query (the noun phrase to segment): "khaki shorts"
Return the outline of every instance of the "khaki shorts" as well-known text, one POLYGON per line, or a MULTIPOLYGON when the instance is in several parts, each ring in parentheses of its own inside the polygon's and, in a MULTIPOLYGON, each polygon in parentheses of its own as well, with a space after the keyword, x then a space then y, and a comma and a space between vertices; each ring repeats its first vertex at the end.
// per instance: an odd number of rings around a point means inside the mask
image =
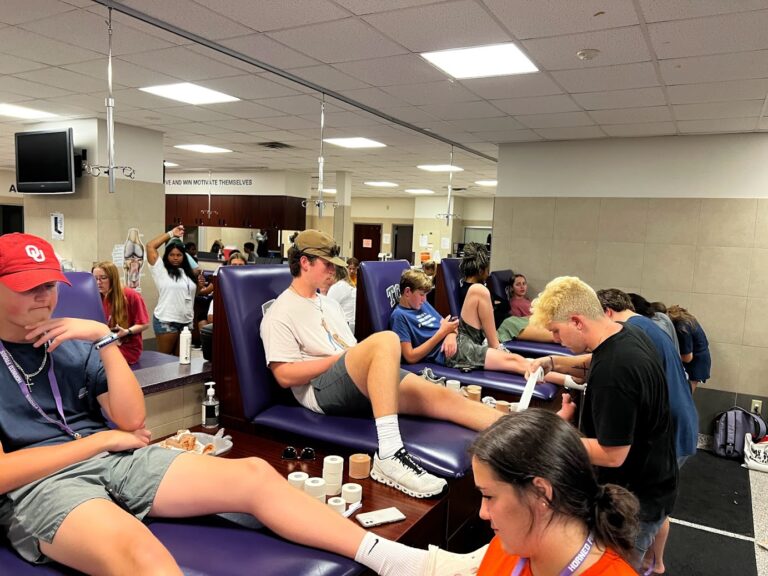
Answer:
POLYGON ((151 509, 159 485, 172 462, 182 452, 153 446, 130 452, 115 453, 93 458, 70 466, 58 472, 0 496, 0 525, 7 530, 8 540, 20 555, 29 562, 42 563, 50 560, 40 552, 39 541, 51 543, 59 527, 70 512, 83 503, 96 498, 112 501, 105 488, 110 488, 119 495, 134 515, 141 521, 151 509))

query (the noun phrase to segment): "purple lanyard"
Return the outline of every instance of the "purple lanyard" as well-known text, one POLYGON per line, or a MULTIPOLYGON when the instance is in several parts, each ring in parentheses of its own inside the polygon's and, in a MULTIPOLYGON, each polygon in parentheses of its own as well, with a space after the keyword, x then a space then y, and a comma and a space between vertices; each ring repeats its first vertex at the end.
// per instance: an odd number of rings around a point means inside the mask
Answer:
MULTIPOLYGON (((560 576, 571 576, 586 559, 590 551, 594 544, 594 538, 592 533, 590 533, 579 552, 574 557, 564 569, 560 572, 560 576)), ((520 576, 520 575, 528 563, 528 558, 520 558, 512 571, 511 576, 520 576)))
POLYGON ((54 372, 54 363, 52 354, 50 357, 50 363, 48 371, 48 378, 51 389, 61 421, 52 418, 47 415, 32 396, 28 387, 12 360, 9 353, 0 340, 0 355, 12 376, 18 385, 21 392, 29 404, 49 423, 57 426, 64 432, 75 439, 80 439, 81 435, 75 431, 67 424, 63 408, 62 398, 54 372))

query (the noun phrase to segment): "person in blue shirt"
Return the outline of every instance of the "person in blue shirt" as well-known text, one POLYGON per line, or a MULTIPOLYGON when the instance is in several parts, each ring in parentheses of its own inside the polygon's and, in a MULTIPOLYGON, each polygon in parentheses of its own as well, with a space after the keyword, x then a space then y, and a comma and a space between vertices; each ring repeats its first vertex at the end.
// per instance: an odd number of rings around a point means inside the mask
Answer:
MULTIPOLYGON (((469 367, 523 374, 530 368, 530 361, 517 354, 490 347, 486 344, 466 345, 460 349, 457 344, 459 319, 448 317, 443 318, 427 301, 427 295, 432 288, 432 279, 421 270, 409 270, 403 272, 400 282, 400 298, 390 317, 390 326, 400 339, 403 359, 407 363, 430 362, 451 367, 469 367)), ((545 380, 561 385, 565 383, 565 375, 550 372, 545 380)))
POLYGON ((710 378, 711 364, 711 357, 707 337, 701 325, 695 317, 684 308, 678 305, 672 305, 667 310, 667 314, 674 323, 679 343, 680 355, 684 365, 692 391, 695 392, 697 386, 704 383, 710 378))
MULTIPOLYGON (((649 337, 658 353, 663 365, 667 382, 670 410, 674 426, 675 448, 678 467, 682 467, 687 458, 696 453, 698 434, 698 417, 691 391, 681 359, 676 350, 672 341, 660 326, 652 320, 635 312, 629 295, 617 289, 606 289, 596 292, 607 317, 617 322, 624 322, 638 327, 649 337)), ((656 536, 651 549, 654 563, 654 572, 664 573, 663 554, 669 530, 669 522, 667 518, 656 536)))

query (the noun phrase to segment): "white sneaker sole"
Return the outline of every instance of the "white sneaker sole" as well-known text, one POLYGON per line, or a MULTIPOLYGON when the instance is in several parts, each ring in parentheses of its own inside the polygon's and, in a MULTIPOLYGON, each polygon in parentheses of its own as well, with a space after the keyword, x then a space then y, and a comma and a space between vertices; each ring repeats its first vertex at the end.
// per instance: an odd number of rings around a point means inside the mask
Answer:
POLYGON ((444 484, 439 490, 428 492, 417 492, 406 487, 398 483, 379 471, 378 472, 374 466, 371 470, 370 476, 375 480, 386 485, 393 487, 410 496, 417 498, 428 498, 442 493, 446 485, 444 484))

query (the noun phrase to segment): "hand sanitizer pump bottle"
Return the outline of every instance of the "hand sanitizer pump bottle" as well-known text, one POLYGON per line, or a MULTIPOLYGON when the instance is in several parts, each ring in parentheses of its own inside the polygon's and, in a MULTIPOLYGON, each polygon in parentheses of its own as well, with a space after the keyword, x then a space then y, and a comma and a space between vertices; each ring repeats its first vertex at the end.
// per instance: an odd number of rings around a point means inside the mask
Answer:
POLYGON ((188 327, 185 326, 179 336, 179 360, 180 364, 191 364, 191 351, 192 335, 188 327))
POLYGON ((215 395, 215 382, 208 382, 204 384, 208 387, 206 392, 206 396, 202 404, 202 426, 205 428, 217 428, 219 425, 219 401, 215 395))

